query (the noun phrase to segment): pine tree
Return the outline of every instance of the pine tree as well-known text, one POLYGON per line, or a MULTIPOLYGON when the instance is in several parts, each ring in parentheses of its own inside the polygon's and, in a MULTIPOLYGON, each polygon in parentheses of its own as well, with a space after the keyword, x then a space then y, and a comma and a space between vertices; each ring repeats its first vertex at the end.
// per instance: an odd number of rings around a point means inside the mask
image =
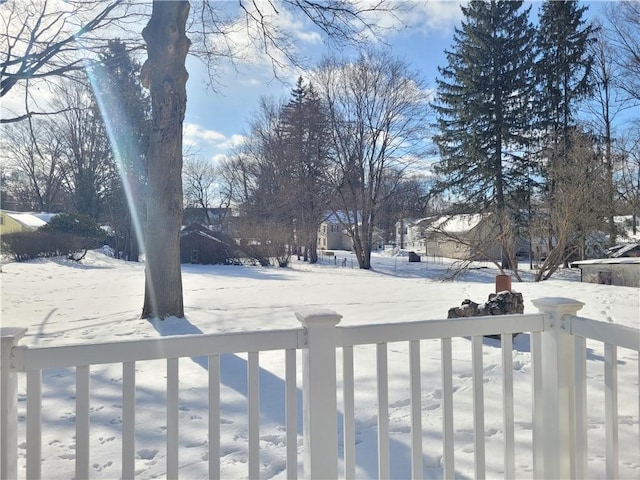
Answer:
MULTIPOLYGON (((571 0, 552 1, 548 0, 543 4, 539 17, 539 26, 536 38, 537 47, 540 53, 540 58, 537 64, 536 73, 539 90, 536 108, 539 116, 538 129, 543 134, 544 176, 546 180, 545 192, 548 197, 547 201, 552 204, 556 189, 556 182, 551 172, 557 168, 557 163, 565 161, 571 149, 572 132, 576 126, 575 120, 579 101, 585 98, 591 91, 590 76, 593 60, 589 45, 593 42, 594 27, 585 23, 583 16, 588 7, 579 7, 577 1, 571 0)), ((549 225, 548 249, 553 249, 556 225, 549 225)))
POLYGON ((588 7, 579 7, 577 1, 573 0, 552 1, 548 0, 543 3, 539 17, 539 26, 536 38, 536 42, 540 57, 536 70, 539 93, 536 110, 540 116, 539 128, 547 134, 547 143, 560 144, 561 148, 553 147, 562 155, 567 150, 570 133, 575 125, 578 102, 587 96, 591 90, 590 76, 593 60, 589 47, 594 41, 594 27, 582 18, 588 7))
MULTIPOLYGON (((435 168, 440 177, 435 189, 451 191, 469 211, 495 213, 502 233, 508 231, 509 211, 520 206, 515 204, 519 192, 526 188, 531 167, 528 157, 524 154, 531 142, 530 133, 533 120, 530 108, 534 90, 534 30, 528 19, 530 9, 521 9, 523 1, 473 1, 461 9, 465 17, 460 28, 455 29, 453 49, 446 52, 448 66, 439 69, 441 77, 437 81, 437 96, 434 106, 440 132, 435 138, 442 159, 435 168)), ((511 251, 508 235, 500 235, 504 252, 511 251)), ((511 262, 506 257, 501 260, 506 269, 511 262)))
POLYGON ((290 163, 294 182, 292 194, 296 202, 296 231, 299 241, 304 248, 304 258, 314 264, 317 260, 317 232, 325 211, 327 196, 323 174, 326 170, 328 157, 328 123, 319 97, 311 84, 305 85, 301 76, 292 92, 292 99, 283 107, 282 116, 285 156, 290 163))
POLYGON ((115 186, 111 205, 111 222, 117 237, 122 236, 124 240, 120 246, 117 241, 116 249, 126 259, 137 261, 139 256, 145 212, 144 196, 144 187, 146 176, 146 153, 149 135, 150 101, 140 83, 139 74, 141 66, 132 58, 124 43, 117 39, 109 41, 107 50, 100 55, 101 62, 94 70, 94 87, 103 121, 107 127, 112 153, 117 163, 120 176, 120 184, 115 186))

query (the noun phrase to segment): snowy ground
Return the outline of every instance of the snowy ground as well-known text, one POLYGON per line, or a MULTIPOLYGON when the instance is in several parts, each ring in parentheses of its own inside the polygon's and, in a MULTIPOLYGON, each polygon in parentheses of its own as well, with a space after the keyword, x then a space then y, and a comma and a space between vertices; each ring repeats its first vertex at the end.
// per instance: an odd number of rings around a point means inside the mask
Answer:
MULTIPOLYGON (((206 333, 299 327, 294 312, 307 307, 328 307, 343 315, 341 326, 445 318, 449 308, 468 298, 482 303, 493 290, 496 271, 493 267, 473 269, 455 282, 441 282, 448 262, 408 263, 406 257, 375 255, 372 271, 359 271, 348 252, 337 252, 337 266, 330 257, 313 266, 297 261, 288 269, 235 266, 183 266, 186 319, 149 322, 137 319, 143 301, 144 266, 119 261, 91 251, 81 265, 59 259, 4 264, 1 273, 2 325, 28 327, 23 345, 44 346, 158 337, 167 334, 206 333), (346 257, 347 267, 339 266, 346 257)), ((573 298, 586 303, 580 316, 640 327, 639 289, 579 283, 579 271, 563 271, 545 283, 513 283, 513 289, 524 294, 526 314, 536 312, 530 300, 547 296, 573 298)), ((108 365, 91 369, 91 478, 120 478, 122 366, 108 365)), ((74 372, 58 368, 43 374, 43 475, 47 478, 72 478, 74 466, 74 372)), ((165 362, 137 362, 136 478, 165 477, 165 362)), ((180 360, 180 478, 207 479, 207 365, 188 358, 180 360)), ((232 355, 222 358, 221 461, 223 478, 247 478, 246 379, 246 355, 232 355)), ((260 354, 261 380, 261 478, 286 478, 284 433, 284 352, 260 354)), ((357 476, 371 479, 377 476, 375 373, 374 348, 355 348, 357 476)), ((410 478, 408 345, 389 345, 391 458, 392 478, 410 478)), ((619 350, 620 477, 640 478, 638 390, 638 353, 619 350)), ((456 473, 459 478, 473 478, 473 436, 471 408, 471 341, 462 337, 453 341, 456 473)), ((438 342, 426 341, 422 343, 423 392, 422 397, 425 478, 441 478, 440 349, 438 342)), ((531 393, 529 336, 517 335, 513 353, 516 434, 516 473, 519 478, 531 478, 531 393)), ((487 478, 502 475, 501 372, 499 342, 487 338, 484 348, 487 478)), ((588 342, 589 464, 593 478, 604 478, 604 378, 602 345, 588 342)), ((20 379, 20 438, 20 476, 24 478, 24 449, 25 381, 20 379)))

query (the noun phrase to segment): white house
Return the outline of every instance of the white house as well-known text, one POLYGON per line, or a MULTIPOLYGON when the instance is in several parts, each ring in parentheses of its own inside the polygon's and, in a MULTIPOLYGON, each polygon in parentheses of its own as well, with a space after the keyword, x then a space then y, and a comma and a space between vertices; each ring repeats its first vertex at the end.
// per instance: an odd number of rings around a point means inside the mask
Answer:
POLYGON ((425 230, 430 223, 432 222, 433 218, 423 218, 419 219, 402 219, 395 224, 395 245, 402 249, 425 251, 425 230))

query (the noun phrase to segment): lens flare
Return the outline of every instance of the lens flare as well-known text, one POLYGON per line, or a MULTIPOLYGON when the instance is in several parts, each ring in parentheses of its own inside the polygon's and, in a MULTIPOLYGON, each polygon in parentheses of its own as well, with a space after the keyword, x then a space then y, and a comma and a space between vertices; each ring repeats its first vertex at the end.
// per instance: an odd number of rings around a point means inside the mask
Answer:
MULTIPOLYGON (((141 217, 135 197, 135 186, 140 183, 135 179, 144 171, 142 164, 138 143, 134 137, 134 132, 128 111, 124 104, 124 98, 118 95, 106 94, 100 86, 106 84, 107 73, 102 65, 93 65, 85 69, 93 91, 95 100, 103 120, 107 134, 111 150, 117 166, 126 200, 134 231, 141 253, 146 252, 143 227, 141 217)), ((146 275, 147 288, 145 293, 151 295, 150 300, 154 308, 157 303, 153 286, 153 279, 146 275)))

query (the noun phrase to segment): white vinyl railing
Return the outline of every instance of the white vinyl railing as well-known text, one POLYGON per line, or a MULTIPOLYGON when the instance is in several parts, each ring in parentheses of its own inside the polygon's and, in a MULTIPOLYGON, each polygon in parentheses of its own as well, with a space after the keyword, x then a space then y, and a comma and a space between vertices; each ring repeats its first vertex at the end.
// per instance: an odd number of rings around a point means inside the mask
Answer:
POLYGON ((259 351, 280 350, 285 352, 285 413, 287 478, 297 478, 297 404, 296 351, 302 350, 303 476, 309 478, 354 478, 356 473, 356 437, 354 383, 354 346, 375 345, 378 455, 378 478, 390 478, 388 343, 408 341, 411 427, 411 477, 423 477, 421 340, 440 339, 441 364, 442 460, 444 478, 455 477, 452 337, 471 337, 472 353, 474 478, 486 476, 484 409, 483 335, 501 334, 502 355, 502 399, 504 443, 504 478, 515 478, 514 395, 512 333, 531 332, 533 411, 533 474, 535 478, 584 478, 587 473, 586 339, 604 342, 605 358, 606 478, 618 477, 617 348, 640 350, 640 330, 575 316, 583 304, 568 298, 546 298, 532 301, 541 313, 340 327, 341 315, 325 309, 296 313, 303 327, 298 329, 174 337, 58 347, 28 347, 18 345, 25 329, 2 329, 0 416, 0 479, 18 478, 18 450, 17 375, 26 373, 26 479, 42 478, 42 370, 75 366, 75 427, 76 431, 75 478, 90 478, 90 365, 117 363, 122 365, 122 434, 121 477, 135 477, 136 361, 167 359, 166 441, 167 478, 179 477, 179 357, 204 357, 208 358, 209 478, 220 478, 220 355, 235 353, 247 353, 248 453, 247 464, 248 478, 259 478, 259 426, 260 406, 259 351), (337 349, 342 349, 342 369, 343 472, 338 472, 338 449, 337 349))

